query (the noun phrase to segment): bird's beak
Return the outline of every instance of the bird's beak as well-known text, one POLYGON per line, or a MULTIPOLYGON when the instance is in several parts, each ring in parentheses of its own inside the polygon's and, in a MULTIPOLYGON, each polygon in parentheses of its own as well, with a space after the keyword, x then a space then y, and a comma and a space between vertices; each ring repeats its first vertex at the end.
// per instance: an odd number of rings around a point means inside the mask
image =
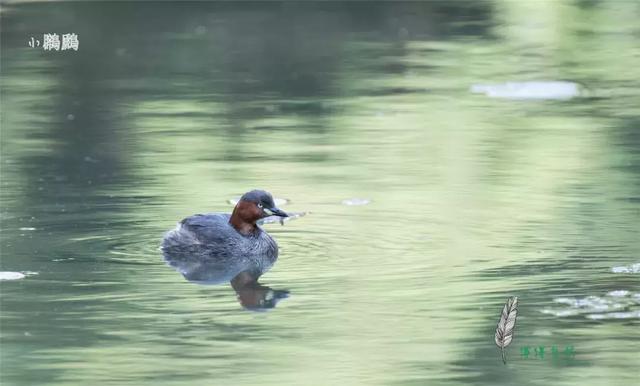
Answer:
POLYGON ((288 217, 288 214, 280 209, 276 207, 272 207, 274 208, 265 208, 264 210, 269 216, 276 215, 274 216, 284 217, 288 217))

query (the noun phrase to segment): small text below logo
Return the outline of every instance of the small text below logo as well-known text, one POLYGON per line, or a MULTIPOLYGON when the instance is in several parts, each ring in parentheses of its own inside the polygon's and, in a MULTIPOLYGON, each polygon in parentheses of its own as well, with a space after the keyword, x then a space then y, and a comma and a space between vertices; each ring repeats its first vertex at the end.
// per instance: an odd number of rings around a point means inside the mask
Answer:
POLYGON ((549 347, 541 346, 524 346, 520 347, 520 354, 523 359, 545 359, 545 356, 549 356, 553 359, 557 359, 561 357, 561 356, 566 359, 574 359, 576 354, 574 346, 569 345, 565 346, 563 350, 560 350, 558 345, 554 345, 549 347))

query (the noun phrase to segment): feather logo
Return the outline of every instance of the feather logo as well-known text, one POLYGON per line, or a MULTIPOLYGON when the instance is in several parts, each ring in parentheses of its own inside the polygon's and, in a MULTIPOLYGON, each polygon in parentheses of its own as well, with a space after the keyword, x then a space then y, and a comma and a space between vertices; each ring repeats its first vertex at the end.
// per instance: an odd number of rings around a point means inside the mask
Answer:
POLYGON ((495 336, 495 343, 501 350, 503 363, 506 364, 505 349, 512 341, 516 322, 518 298, 516 297, 510 297, 504 305, 500 319, 497 325, 495 336))

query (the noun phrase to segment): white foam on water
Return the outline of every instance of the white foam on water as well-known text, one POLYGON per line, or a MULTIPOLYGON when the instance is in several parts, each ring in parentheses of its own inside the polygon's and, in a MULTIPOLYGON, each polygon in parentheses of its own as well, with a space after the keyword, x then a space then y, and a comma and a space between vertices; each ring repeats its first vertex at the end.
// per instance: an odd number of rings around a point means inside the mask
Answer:
POLYGON ((579 310, 575 309, 543 309, 539 312, 541 312, 545 314, 550 314, 554 316, 563 317, 572 316, 580 314, 579 310))
POLYGON ((473 93, 480 93, 492 98, 510 99, 519 100, 567 100, 580 95, 580 91, 579 87, 576 83, 564 81, 531 81, 529 82, 509 82, 497 84, 476 84, 471 86, 470 91, 473 93))
POLYGON ((0 280, 18 280, 23 278, 27 276, 20 272, 1 271, 3 272, 0 272, 0 280))
POLYGON ((346 199, 342 201, 343 206, 344 205, 351 206, 360 206, 369 204, 372 200, 365 198, 349 198, 351 199, 346 199))
POLYGON ((556 303, 566 305, 566 307, 558 308, 545 308, 539 311, 542 313, 560 317, 566 317, 579 315, 583 315, 590 319, 619 319, 636 318, 640 317, 640 311, 637 306, 640 306, 640 293, 632 293, 627 290, 613 290, 602 296, 596 296, 592 295, 581 298, 558 297, 552 300, 556 303))
POLYGON ((625 312, 616 312, 600 314, 590 314, 585 317, 595 320, 610 319, 623 319, 640 318, 640 310, 635 311, 625 312))
POLYGON ((0 280, 19 280, 24 278, 28 276, 36 275, 39 273, 30 271, 17 272, 7 271, 4 271, 0 272, 0 280))
POLYGON ((617 297, 624 297, 630 294, 630 292, 626 290, 615 290, 607 293, 608 296, 617 297))
POLYGON ((555 297, 554 302, 565 304, 572 306, 577 307, 577 303, 576 299, 570 298, 556 298, 555 297))
POLYGON ((620 266, 612 267, 611 271, 614 273, 640 273, 640 263, 636 263, 628 266, 620 266))

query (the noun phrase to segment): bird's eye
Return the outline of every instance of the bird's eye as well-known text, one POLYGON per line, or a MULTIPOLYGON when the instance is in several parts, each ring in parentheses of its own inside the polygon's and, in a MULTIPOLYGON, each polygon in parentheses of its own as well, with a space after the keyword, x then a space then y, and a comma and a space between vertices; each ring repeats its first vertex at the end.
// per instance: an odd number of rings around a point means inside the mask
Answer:
POLYGON ((257 205, 259 208, 263 208, 263 204, 262 203, 258 203, 257 205))

